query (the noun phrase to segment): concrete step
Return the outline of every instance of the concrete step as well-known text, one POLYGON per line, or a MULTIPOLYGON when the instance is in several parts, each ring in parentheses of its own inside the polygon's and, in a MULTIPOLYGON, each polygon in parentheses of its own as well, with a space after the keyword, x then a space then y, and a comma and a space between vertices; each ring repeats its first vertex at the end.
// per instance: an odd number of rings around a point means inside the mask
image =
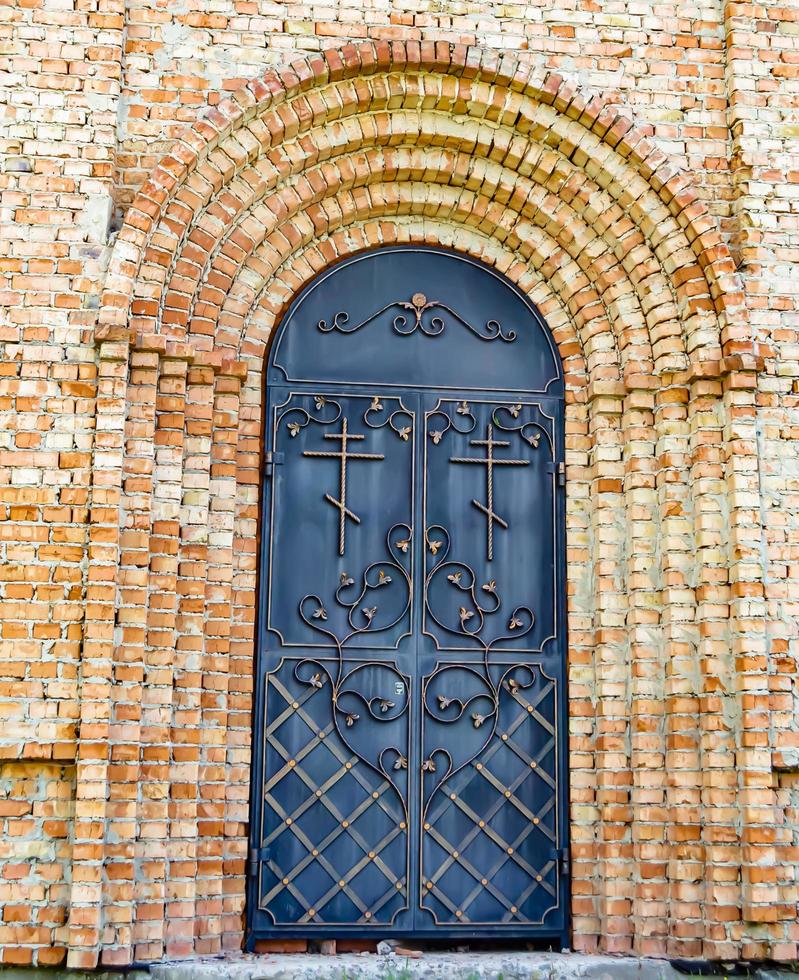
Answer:
MULTIPOLYGON (((14 968, 0 970, 0 980, 153 980, 687 980, 689 974, 679 971, 665 961, 651 959, 508 951, 503 952, 448 953, 426 952, 418 959, 369 953, 328 956, 309 954, 242 955, 220 959, 202 959, 154 964, 148 970, 138 969, 126 973, 114 972, 92 973, 14 968)), ((799 974, 786 970, 754 968, 742 973, 740 968, 702 974, 708 980, 730 980, 734 977, 747 976, 754 980, 798 980, 799 974)))

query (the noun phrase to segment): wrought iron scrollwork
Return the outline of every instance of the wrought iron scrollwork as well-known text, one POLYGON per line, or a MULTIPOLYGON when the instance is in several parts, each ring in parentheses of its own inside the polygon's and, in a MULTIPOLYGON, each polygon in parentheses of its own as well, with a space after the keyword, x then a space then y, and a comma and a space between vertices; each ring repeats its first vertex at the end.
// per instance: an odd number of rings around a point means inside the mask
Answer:
POLYGON ((314 395, 315 408, 318 415, 300 406, 291 406, 279 416, 278 425, 285 421, 289 434, 292 438, 296 438, 300 431, 308 425, 313 423, 325 426, 334 424, 342 417, 342 408, 340 403, 323 395, 314 395), (323 416, 331 415, 330 410, 332 410, 332 416, 328 418, 323 416))
POLYGON ((464 400, 457 404, 455 412, 459 418, 455 419, 447 412, 439 408, 425 416, 429 427, 428 434, 434 445, 438 445, 445 434, 451 428, 461 435, 470 434, 476 428, 476 418, 472 412, 468 401, 464 400))
POLYGON ((445 724, 456 723, 468 713, 474 730, 485 727, 486 737, 482 744, 466 758, 456 763, 450 751, 443 747, 434 747, 422 765, 425 773, 438 773, 437 786, 468 764, 485 748, 496 730, 501 692, 518 690, 532 686, 535 677, 529 667, 518 665, 505 669, 496 680, 492 669, 491 654, 501 643, 528 635, 535 626, 535 614, 529 606, 519 605, 513 609, 503 629, 490 638, 485 634, 486 627, 500 612, 502 602, 495 579, 480 584, 472 567, 464 562, 449 559, 451 544, 448 530, 438 524, 427 529, 426 544, 434 560, 425 580, 425 604, 431 619, 444 631, 471 640, 483 656, 481 665, 447 665, 440 667, 427 679, 423 696, 424 710, 433 719, 445 724), (432 608, 430 598, 432 582, 445 573, 448 584, 459 593, 456 619, 432 608), (465 698, 448 694, 443 677, 458 675, 459 686, 472 685, 474 693, 465 698), (436 756, 441 756, 447 764, 442 772, 436 763, 436 756))
POLYGON ((318 688, 330 684, 334 725, 341 739, 362 761, 388 780, 402 799, 402 795, 392 774, 407 768, 407 757, 397 746, 386 745, 371 759, 365 756, 348 733, 364 718, 383 723, 397 720, 407 712, 409 705, 408 679, 393 665, 383 662, 360 663, 347 669, 344 655, 345 647, 357 637, 390 629, 405 617, 410 607, 412 590, 410 573, 406 565, 410 564, 411 527, 402 523, 393 525, 386 536, 387 558, 370 563, 361 574, 359 582, 346 571, 340 573, 339 583, 333 594, 336 607, 343 612, 343 629, 336 629, 331 622, 332 613, 317 594, 307 594, 300 600, 298 608, 300 618, 310 629, 327 637, 336 653, 332 670, 323 659, 306 658, 298 662, 294 669, 295 678, 303 684, 318 688), (379 592, 391 587, 393 583, 404 591, 404 600, 400 601, 400 610, 381 623, 379 592), (368 673, 382 677, 380 694, 365 693, 359 683, 365 680, 368 673))
POLYGON ((542 433, 551 452, 555 452, 551 432, 539 422, 532 420, 525 421, 521 417, 523 409, 528 406, 519 403, 512 405, 503 405, 497 406, 492 414, 493 424, 503 431, 518 433, 527 444, 534 448, 539 448, 542 433))
POLYGON ((439 310, 451 316, 453 320, 466 328, 478 339, 486 341, 502 340, 507 343, 513 342, 517 336, 516 330, 505 328, 497 319, 490 319, 481 327, 471 323, 446 304, 435 300, 428 300, 424 293, 418 292, 412 296, 410 301, 394 301, 357 323, 349 325, 349 314, 344 311, 337 312, 330 323, 323 319, 318 322, 318 329, 322 332, 336 331, 347 334, 353 333, 366 326, 388 311, 398 309, 408 311, 394 316, 392 322, 393 329, 399 335, 408 336, 418 331, 429 337, 441 336, 448 324, 442 315, 424 316, 432 311, 439 310))
POLYGON ((387 424, 403 441, 408 441, 413 432, 414 418, 413 413, 404 407, 400 398, 384 398, 380 396, 373 396, 369 408, 364 412, 363 421, 371 428, 381 428, 387 424), (395 402, 399 407, 393 411, 386 410, 385 403, 395 402))

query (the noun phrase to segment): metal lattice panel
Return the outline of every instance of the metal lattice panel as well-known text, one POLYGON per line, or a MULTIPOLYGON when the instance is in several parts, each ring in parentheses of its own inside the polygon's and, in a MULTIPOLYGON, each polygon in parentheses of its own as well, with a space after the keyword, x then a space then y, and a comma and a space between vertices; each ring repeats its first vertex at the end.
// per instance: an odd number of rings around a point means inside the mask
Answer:
POLYGON ((279 924, 357 922, 370 925, 388 923, 407 902, 408 839, 406 806, 396 787, 371 769, 339 736, 331 714, 329 683, 301 684, 293 673, 300 661, 287 661, 269 678, 266 722, 265 847, 269 853, 262 871, 260 905, 279 924))
MULTIPOLYGON (((484 750, 455 774, 435 783, 435 772, 428 774, 422 817, 421 904, 441 923, 471 926, 490 923, 541 923, 558 901, 557 832, 557 769, 555 705, 555 683, 536 670, 530 691, 509 686, 499 700, 497 726, 484 750)), ((435 725, 427 722, 424 734, 425 754, 436 756, 435 725)))

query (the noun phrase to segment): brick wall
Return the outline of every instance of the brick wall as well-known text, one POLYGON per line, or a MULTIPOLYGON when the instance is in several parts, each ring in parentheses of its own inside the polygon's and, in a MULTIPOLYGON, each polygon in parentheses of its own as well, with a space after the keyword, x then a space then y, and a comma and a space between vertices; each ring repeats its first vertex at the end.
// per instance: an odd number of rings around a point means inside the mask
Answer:
POLYGON ((66 920, 69 908, 71 865, 71 825, 74 803, 74 767, 49 763, 5 762, 0 765, 0 902, 3 911, 0 920, 0 945, 4 950, 4 963, 54 965, 62 963, 66 955, 66 920))
POLYGON ((68 941, 74 965, 219 951, 240 945, 246 827, 261 355, 275 317, 291 294, 336 255, 385 241, 423 240, 461 246, 512 275, 542 308, 558 340, 570 377, 569 514, 575 946, 674 955, 794 957, 797 937, 791 777, 774 771, 799 766, 799 726, 794 722, 799 625, 796 570, 799 499, 799 344, 796 294, 799 18, 789 5, 721 3, 518 5, 362 5, 341 9, 228 0, 213 4, 151 0, 0 0, 1 150, 0 376, 0 755, 34 765, 36 790, 74 785, 69 931, 4 947, 5 960, 68 941), (341 69, 343 76, 384 76, 395 116, 382 122, 383 96, 357 82, 303 74, 246 84, 301 55, 339 49, 348 39, 377 41, 397 63, 341 69), (480 63, 467 107, 452 97, 465 68, 447 69, 452 54, 429 41, 486 46, 522 59, 480 63), (513 123, 505 76, 534 81, 525 108, 533 130, 513 123), (442 149, 434 136, 454 113, 472 121, 442 149), (425 116, 402 74, 429 86, 432 116, 425 116), (76 763, 74 783, 48 775, 57 760, 76 763), (278 104, 300 105, 298 83, 315 122, 278 104), (535 144, 521 165, 510 138, 535 144), (384 125, 394 127, 396 150, 386 151, 384 125), (559 71, 569 84, 544 82, 548 71, 559 71), (628 525, 632 554, 615 532, 628 525), (212 114, 186 136, 205 106, 212 114))

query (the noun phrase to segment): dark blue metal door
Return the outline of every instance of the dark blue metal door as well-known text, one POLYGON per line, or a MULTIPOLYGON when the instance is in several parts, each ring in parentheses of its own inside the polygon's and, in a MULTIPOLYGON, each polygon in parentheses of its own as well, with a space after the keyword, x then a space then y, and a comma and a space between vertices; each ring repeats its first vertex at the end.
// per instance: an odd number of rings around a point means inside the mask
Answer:
POLYGON ((562 444, 563 382, 559 359, 545 324, 523 295, 493 271, 463 256, 429 248, 384 248, 333 266, 301 293, 282 322, 269 357, 250 866, 249 937, 372 935, 566 937, 568 889, 562 444))

